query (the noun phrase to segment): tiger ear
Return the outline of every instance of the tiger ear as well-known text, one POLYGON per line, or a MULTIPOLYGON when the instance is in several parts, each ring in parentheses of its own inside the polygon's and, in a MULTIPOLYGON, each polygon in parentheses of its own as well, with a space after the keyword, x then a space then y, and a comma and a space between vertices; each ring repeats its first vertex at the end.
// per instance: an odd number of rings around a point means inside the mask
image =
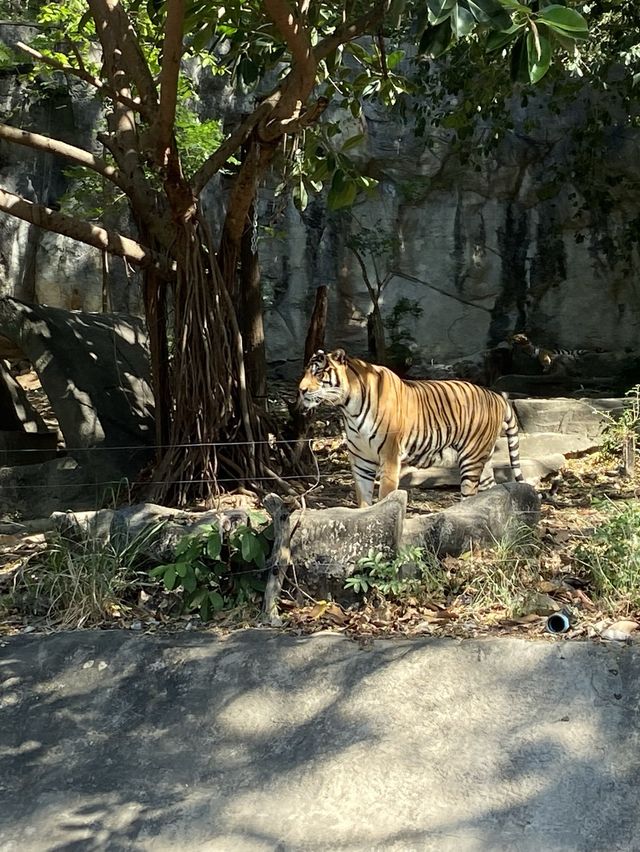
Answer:
POLYGON ((340 364, 345 364, 347 359, 346 353, 344 349, 339 348, 330 353, 332 359, 340 364))

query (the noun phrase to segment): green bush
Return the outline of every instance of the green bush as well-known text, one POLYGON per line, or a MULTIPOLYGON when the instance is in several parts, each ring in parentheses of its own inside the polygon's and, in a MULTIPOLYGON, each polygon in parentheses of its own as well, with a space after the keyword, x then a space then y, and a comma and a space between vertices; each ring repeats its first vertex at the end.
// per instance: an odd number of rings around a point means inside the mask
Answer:
POLYGON ((640 384, 636 384, 626 392, 628 400, 621 415, 617 417, 606 415, 608 421, 602 433, 602 442, 601 446, 604 453, 613 457, 620 457, 624 444, 629 437, 634 436, 637 442, 636 452, 640 451, 640 412, 640 384))
POLYGON ((224 535, 218 526, 208 525, 201 527, 197 533, 183 537, 176 549, 174 562, 158 566, 149 571, 152 577, 162 579, 167 590, 180 592, 183 611, 198 611, 203 621, 208 621, 214 612, 253 601, 264 591, 265 582, 262 576, 272 546, 273 529, 271 524, 257 528, 242 523, 224 535))
POLYGON ((640 607, 640 502, 630 501, 620 506, 612 507, 610 517, 596 529, 590 538, 576 549, 575 555, 577 560, 587 571, 593 597, 608 609, 620 611, 621 607, 628 612, 640 607))
POLYGON ((122 612, 134 601, 138 591, 148 578, 143 570, 145 546, 159 528, 156 524, 134 539, 105 543, 85 535, 80 541, 57 534, 50 539, 45 550, 33 556, 16 574, 11 594, 5 597, 4 608, 31 615, 42 616, 61 627, 73 628, 94 626, 122 612))
POLYGON ((358 565, 362 572, 351 575, 345 582, 345 588, 358 593, 366 594, 373 591, 385 596, 396 598, 420 593, 431 594, 444 594, 444 575, 437 557, 424 548, 414 547, 401 550, 395 558, 391 560, 383 554, 371 551, 368 556, 360 559, 358 565))

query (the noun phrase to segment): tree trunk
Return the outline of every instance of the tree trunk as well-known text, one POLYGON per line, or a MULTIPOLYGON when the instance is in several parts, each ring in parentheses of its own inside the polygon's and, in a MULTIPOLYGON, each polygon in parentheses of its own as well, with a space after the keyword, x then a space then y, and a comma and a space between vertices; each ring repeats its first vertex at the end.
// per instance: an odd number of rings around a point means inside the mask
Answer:
POLYGON ((255 204, 251 204, 247 224, 242 236, 240 254, 240 298, 241 310, 239 316, 239 324, 244 344, 245 366, 247 375, 248 387, 254 399, 266 400, 266 355, 264 334, 263 311, 259 259, 257 251, 257 222, 255 218, 255 204))
POLYGON ((373 301, 372 311, 367 318, 368 343, 371 356, 374 362, 381 365, 386 365, 386 352, 385 329, 378 301, 373 301))
POLYGON ((316 290, 315 301, 305 342, 304 357, 304 366, 306 366, 314 353, 319 349, 324 348, 328 307, 328 289, 327 285, 321 285, 316 290))
POLYGON ((156 456, 159 460, 162 456, 162 448, 168 447, 173 408, 172 403, 172 391, 169 370, 169 356, 167 314, 167 283, 152 266, 145 271, 143 281, 143 295, 147 328, 149 336, 150 354, 155 407, 154 412, 155 420, 156 456))

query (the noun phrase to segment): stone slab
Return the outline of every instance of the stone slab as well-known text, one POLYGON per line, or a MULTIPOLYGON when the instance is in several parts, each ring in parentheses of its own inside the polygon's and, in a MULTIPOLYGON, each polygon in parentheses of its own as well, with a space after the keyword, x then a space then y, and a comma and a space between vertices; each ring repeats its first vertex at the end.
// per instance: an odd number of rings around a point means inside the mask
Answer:
MULTIPOLYGON (((525 434, 520 434, 520 454, 521 468, 526 482, 537 486, 544 478, 555 473, 563 467, 567 456, 591 451, 597 447, 597 440, 580 434, 567 434, 555 432, 525 434)), ((411 467, 403 468, 399 487, 422 486, 428 488, 459 485, 459 473, 453 457, 447 465, 421 469, 411 467)), ((511 481, 512 477, 505 438, 499 438, 493 461, 495 479, 498 484, 511 481)))
POLYGON ((557 641, 420 639, 374 642, 366 647, 334 635, 302 637, 255 629, 219 637, 204 633, 146 636, 117 631, 94 631, 0 639, 0 848, 5 852, 69 850, 113 850, 119 852, 441 852, 603 852, 632 852, 640 836, 640 646, 557 641))

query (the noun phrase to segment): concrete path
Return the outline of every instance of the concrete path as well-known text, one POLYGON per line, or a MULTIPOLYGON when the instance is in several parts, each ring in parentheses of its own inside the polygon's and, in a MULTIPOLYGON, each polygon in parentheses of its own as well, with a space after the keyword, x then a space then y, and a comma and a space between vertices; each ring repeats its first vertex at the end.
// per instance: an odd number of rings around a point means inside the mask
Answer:
POLYGON ((268 631, 237 632, 221 639, 207 634, 143 636, 116 631, 17 637, 0 641, 0 849, 33 852, 41 850, 196 850, 305 852, 383 850, 525 850, 640 851, 640 648, 552 641, 427 639, 377 642, 368 648, 334 635, 297 638, 268 631))

